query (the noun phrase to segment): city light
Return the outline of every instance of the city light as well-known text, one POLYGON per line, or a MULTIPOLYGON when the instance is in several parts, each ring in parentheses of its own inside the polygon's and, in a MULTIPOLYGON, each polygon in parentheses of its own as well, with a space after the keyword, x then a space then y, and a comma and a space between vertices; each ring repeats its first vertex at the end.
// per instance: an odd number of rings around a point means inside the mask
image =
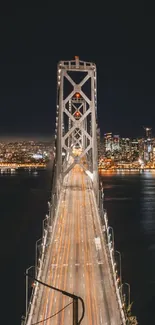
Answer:
POLYGON ((0 169, 1 173, 5 171, 11 171, 15 170, 19 168, 45 168, 48 163, 54 156, 54 145, 53 140, 49 142, 39 141, 25 141, 27 140, 21 141, 19 139, 19 141, 12 142, 14 141, 6 142, 0 142, 0 169))
POLYGON ((110 170, 148 170, 155 169, 155 139, 151 133, 151 128, 145 128, 145 133, 143 138, 126 138, 122 137, 122 138, 118 135, 113 135, 112 132, 105 133, 103 139, 100 139, 99 148, 99 170, 110 170))
POLYGON ((78 93, 76 93, 75 96, 76 98, 80 98, 82 96, 78 93))

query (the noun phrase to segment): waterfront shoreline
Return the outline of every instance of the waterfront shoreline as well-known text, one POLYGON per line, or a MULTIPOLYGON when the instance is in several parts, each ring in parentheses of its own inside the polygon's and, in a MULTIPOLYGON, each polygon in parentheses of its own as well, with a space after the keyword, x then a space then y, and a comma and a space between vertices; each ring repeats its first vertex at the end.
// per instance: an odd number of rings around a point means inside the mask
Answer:
POLYGON ((136 171, 140 172, 151 171, 155 171, 155 168, 145 168, 143 169, 139 168, 141 169, 135 168, 130 168, 132 169, 126 168, 118 168, 110 169, 100 168, 98 169, 99 173, 103 171, 106 172, 106 171, 109 172, 124 171, 131 171, 135 172, 136 171))

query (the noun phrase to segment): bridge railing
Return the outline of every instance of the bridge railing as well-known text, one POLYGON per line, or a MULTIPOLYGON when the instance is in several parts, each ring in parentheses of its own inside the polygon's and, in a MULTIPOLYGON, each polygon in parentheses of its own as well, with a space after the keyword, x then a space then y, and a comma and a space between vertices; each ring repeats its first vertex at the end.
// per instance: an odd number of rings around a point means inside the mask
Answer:
POLYGON ((120 312, 122 320, 122 324, 125 325, 127 324, 127 320, 123 309, 123 305, 124 303, 122 299, 121 291, 120 291, 122 283, 120 283, 120 278, 118 278, 116 270, 116 263, 114 255, 114 241, 113 243, 114 238, 111 239, 109 234, 109 230, 110 228, 112 229, 113 228, 108 225, 108 217, 107 212, 104 208, 103 205, 104 195, 103 190, 100 191, 99 206, 99 210, 100 218, 105 244, 106 249, 109 262, 109 264, 114 285, 115 289, 116 297, 117 297, 118 305, 120 312))
MULTIPOLYGON (((53 224, 55 219, 57 203, 57 198, 55 194, 53 194, 52 197, 51 202, 48 202, 49 210, 49 215, 46 215, 46 217, 43 221, 42 237, 39 241, 39 244, 40 250, 39 254, 36 254, 35 269, 35 277, 39 280, 41 280, 43 268, 47 256, 48 248, 50 244, 51 237, 51 233, 53 228, 53 224)), ((39 286, 38 282, 34 284, 30 299, 28 303, 28 307, 26 315, 24 325, 31 323, 31 319, 35 311, 36 302, 39 290, 39 286)), ((36 250, 38 249, 38 245, 36 245, 36 250)))
MULTIPOLYGON (((56 193, 55 184, 56 186, 55 175, 55 168, 52 174, 52 195, 51 200, 48 204, 48 213, 43 221, 42 233, 42 237, 36 242, 36 246, 35 267, 35 277, 39 280, 41 280, 43 273, 43 265, 45 264, 45 260, 47 259, 48 248, 51 243, 51 234, 53 230, 53 226, 55 219, 58 202, 58 197, 56 193), (38 252, 38 245, 39 247, 39 255, 38 252), (38 244, 39 241, 39 246, 38 244)), ((32 316, 34 315, 35 311, 36 303, 39 291, 39 286, 38 282, 37 282, 33 284, 33 287, 29 301, 28 301, 25 319, 22 318, 22 325, 30 325, 31 323, 32 316)))
MULTIPOLYGON (((51 232, 53 231, 53 227, 55 219, 58 203, 58 199, 56 193, 52 194, 51 202, 48 202, 49 213, 43 221, 42 237, 40 240, 40 250, 39 254, 40 255, 36 254, 35 275, 36 278, 41 280, 43 273, 43 266, 47 257, 48 248, 51 242, 51 232)), ((105 246, 106 248, 108 260, 114 285, 118 303, 118 305, 122 319, 122 324, 125 325, 126 321, 124 312, 123 307, 123 303, 122 298, 120 294, 120 284, 117 277, 116 270, 116 265, 113 252, 113 247, 110 238, 108 230, 108 219, 106 210, 103 207, 103 192, 100 192, 99 209, 100 220, 103 233, 106 244, 105 246)), ((38 297, 39 291, 39 286, 38 282, 34 284, 29 302, 25 319, 24 324, 22 320, 22 324, 27 325, 31 325, 32 316, 33 316, 35 312, 36 302, 38 297)))
MULTIPOLYGON (((37 277, 39 279, 41 275, 42 267, 44 260, 46 247, 47 237, 47 229, 44 228, 43 231, 43 235, 41 239, 41 241, 40 248, 41 246, 40 254, 38 257, 38 259, 35 264, 35 277, 37 277)), ((33 314, 35 306, 35 299, 37 295, 38 289, 38 283, 33 283, 33 288, 31 293, 30 300, 26 303, 28 303, 28 307, 26 311, 26 315, 24 324, 28 324, 27 323, 29 319, 33 314)), ((28 290, 28 288, 25 289, 28 290)), ((28 298, 29 297, 25 298, 28 299, 28 298)))

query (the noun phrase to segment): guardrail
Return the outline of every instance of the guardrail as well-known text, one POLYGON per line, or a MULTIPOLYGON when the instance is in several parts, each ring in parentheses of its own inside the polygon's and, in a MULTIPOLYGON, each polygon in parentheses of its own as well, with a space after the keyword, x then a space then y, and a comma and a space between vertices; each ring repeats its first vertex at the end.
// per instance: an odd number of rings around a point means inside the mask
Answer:
MULTIPOLYGON (((116 293, 118 304, 119 307, 123 325, 129 324, 131 324, 126 322, 128 321, 127 319, 123 309, 124 305, 123 296, 122 298, 122 293, 120 294, 121 289, 122 285, 121 280, 117 275, 116 262, 114 255, 114 234, 113 229, 108 223, 108 217, 107 212, 103 207, 104 194, 103 189, 100 191, 99 210, 100 218, 102 226, 102 230, 104 237, 104 238, 106 245, 107 256, 108 256, 110 266, 111 270, 116 293), (109 230, 111 227, 113 235, 112 241, 111 239, 111 235, 109 234, 109 230)), ((121 270, 118 271, 121 272, 121 270)))
MULTIPOLYGON (((35 276, 39 281, 43 275, 43 270, 44 270, 43 266, 45 263, 45 259, 47 259, 48 248, 51 242, 51 234, 53 230, 56 214, 56 212, 58 208, 58 204, 59 196, 61 192, 61 181, 62 183, 61 176, 59 180, 56 180, 56 175, 55 160, 53 163, 53 167, 51 181, 51 191, 52 195, 51 202, 48 202, 48 214, 43 221, 42 234, 42 238, 36 241, 35 272, 35 276), (39 256, 38 255, 38 241, 40 242, 40 246, 41 248, 39 256)), ((31 323, 32 317, 34 314, 36 305, 36 301, 38 297, 40 291, 39 290, 40 285, 37 281, 37 283, 34 283, 34 284, 29 301, 28 300, 28 288, 26 288, 26 300, 27 298, 26 305, 26 317, 22 316, 21 320, 21 324, 24 325, 30 325, 31 323)))
MULTIPOLYGON (((43 221, 43 225, 42 238, 38 241, 40 241, 40 245, 39 245, 41 248, 39 256, 38 256, 37 250, 38 250, 37 240, 36 245, 36 252, 35 271, 35 277, 39 280, 41 279, 43 270, 43 266, 45 262, 46 256, 47 258, 48 247, 50 244, 51 237, 51 233, 53 228, 53 224, 55 220, 56 211, 57 203, 57 198, 55 193, 54 195, 53 193, 51 202, 52 203, 48 202, 48 207, 49 213, 43 221)), ((36 304, 36 300, 38 296, 40 283, 36 282, 38 283, 34 283, 34 285, 29 302, 25 303, 28 305, 25 318, 24 321, 22 316, 22 325, 30 325, 31 323, 32 317, 34 314, 36 304)))
MULTIPOLYGON (((49 213, 43 221, 43 228, 42 237, 39 241, 41 242, 40 245, 41 248, 39 257, 36 251, 35 271, 35 276, 39 281, 43 274, 43 265, 45 264, 45 260, 47 256, 48 248, 51 242, 51 232, 53 231, 53 227, 55 219, 57 207, 58 207, 58 202, 56 192, 52 196, 51 202, 48 202, 49 213)), ((120 295, 120 282, 118 282, 116 271, 116 263, 113 252, 113 243, 111 240, 109 232, 108 219, 107 213, 103 206, 103 200, 104 196, 103 192, 100 192, 99 208, 99 212, 102 231, 103 232, 106 243, 107 256, 109 260, 109 264, 112 274, 114 284, 118 303, 122 320, 122 324, 125 325, 127 324, 127 320, 124 313, 123 306, 122 295, 120 295)), ((34 314, 39 291, 40 284, 38 282, 34 284, 26 313, 25 319, 22 318, 22 325, 30 325, 31 323, 32 317, 34 314)), ((36 244, 36 250, 39 249, 36 244)))

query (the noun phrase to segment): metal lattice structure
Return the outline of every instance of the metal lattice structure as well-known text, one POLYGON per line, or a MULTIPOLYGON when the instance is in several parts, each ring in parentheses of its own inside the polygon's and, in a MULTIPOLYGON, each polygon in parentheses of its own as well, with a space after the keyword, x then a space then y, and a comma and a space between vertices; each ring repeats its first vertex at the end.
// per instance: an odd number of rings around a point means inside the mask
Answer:
POLYGON ((75 57, 75 60, 69 61, 63 61, 59 62, 57 72, 57 105, 56 128, 56 165, 58 188, 64 176, 77 164, 81 166, 87 174, 91 177, 95 192, 96 194, 98 191, 98 162, 97 139, 97 96, 96 73, 96 65, 93 63, 80 61, 79 57, 75 57), (82 149, 80 155, 76 156, 73 152, 74 147, 82 149))

